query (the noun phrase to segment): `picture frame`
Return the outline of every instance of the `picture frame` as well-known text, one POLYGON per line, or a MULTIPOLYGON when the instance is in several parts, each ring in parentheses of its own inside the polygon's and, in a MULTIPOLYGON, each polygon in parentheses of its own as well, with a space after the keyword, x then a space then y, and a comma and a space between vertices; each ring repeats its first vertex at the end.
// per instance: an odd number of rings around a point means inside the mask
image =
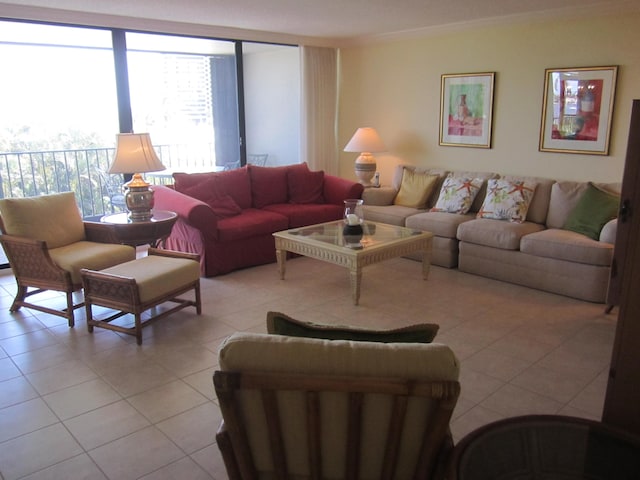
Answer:
POLYGON ((491 148, 493 101, 495 72, 482 72, 484 73, 444 74, 441 77, 440 133, 439 138, 439 146, 456 146, 482 148, 491 148))
POLYGON ((601 67, 551 68, 545 70, 545 81, 540 133, 539 150, 545 152, 555 152, 600 155, 608 155, 618 66, 603 66, 601 67))

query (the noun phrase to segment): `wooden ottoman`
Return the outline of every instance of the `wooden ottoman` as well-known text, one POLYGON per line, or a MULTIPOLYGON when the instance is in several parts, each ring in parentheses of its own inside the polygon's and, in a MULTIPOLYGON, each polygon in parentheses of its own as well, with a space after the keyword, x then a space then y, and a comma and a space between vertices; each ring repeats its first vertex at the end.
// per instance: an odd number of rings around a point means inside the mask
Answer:
POLYGON ((199 255, 150 248, 147 256, 99 271, 81 269, 81 275, 83 280, 87 325, 90 333, 95 326, 136 336, 138 346, 142 344, 142 328, 153 321, 160 319, 186 307, 195 306, 198 315, 201 315, 200 274, 199 255), (146 310, 168 301, 178 303, 174 307, 142 321, 141 314, 146 310), (120 311, 102 320, 93 319, 92 304, 120 311), (126 327, 109 323, 128 313, 135 315, 135 327, 126 327), (193 289, 195 293, 195 301, 181 298, 177 296, 193 289))

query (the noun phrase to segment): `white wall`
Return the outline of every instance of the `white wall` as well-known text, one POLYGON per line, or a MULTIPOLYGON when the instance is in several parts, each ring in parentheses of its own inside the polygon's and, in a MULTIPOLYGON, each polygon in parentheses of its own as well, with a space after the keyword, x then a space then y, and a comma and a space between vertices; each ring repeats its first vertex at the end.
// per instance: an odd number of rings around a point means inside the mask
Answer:
MULTIPOLYGON (((342 149, 358 126, 375 126, 390 152, 377 155, 383 185, 390 183, 393 166, 401 162, 419 165, 540 176, 558 179, 620 181, 623 171, 632 99, 640 97, 640 14, 583 19, 572 21, 534 23, 478 29, 365 46, 346 48, 341 51, 342 72, 339 120, 339 142, 342 149), (545 68, 619 65, 609 156, 538 152, 545 68), (494 98, 493 148, 489 149, 438 146, 441 74, 483 72, 496 71, 494 98)), ((353 163, 357 154, 341 152, 340 176, 354 178, 353 163)))
POLYGON ((260 51, 244 55, 244 76, 246 123, 247 153, 269 153, 268 166, 291 164, 300 162, 300 68, 299 49, 294 47, 270 46, 260 51))

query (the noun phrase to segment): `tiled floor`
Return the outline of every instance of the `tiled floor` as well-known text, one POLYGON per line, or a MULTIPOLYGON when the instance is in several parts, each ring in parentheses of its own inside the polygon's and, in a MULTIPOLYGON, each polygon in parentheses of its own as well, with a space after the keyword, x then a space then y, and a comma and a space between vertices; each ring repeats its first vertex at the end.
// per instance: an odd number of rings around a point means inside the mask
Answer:
POLYGON ((275 264, 253 268, 212 279, 203 279, 203 315, 199 318, 190 308, 144 329, 144 345, 137 347, 134 338, 99 329, 88 335, 82 310, 78 311, 77 326, 70 330, 63 319, 25 309, 14 315, 7 313, 14 293, 14 280, 9 274, 0 277, 0 479, 14 479, 222 479, 227 478, 213 437, 220 418, 211 380, 218 345, 225 336, 237 330, 264 332, 266 311, 275 309, 306 320, 390 327, 425 321, 440 324, 437 341, 449 344, 460 358, 462 393, 451 425, 456 439, 484 423, 509 416, 530 413, 560 413, 599 419, 602 406, 617 314, 603 315, 603 307, 436 267, 427 282, 421 280, 419 263, 401 258, 364 269, 361 306, 351 304, 348 274, 344 269, 305 258, 289 261, 286 281, 278 280, 275 264))

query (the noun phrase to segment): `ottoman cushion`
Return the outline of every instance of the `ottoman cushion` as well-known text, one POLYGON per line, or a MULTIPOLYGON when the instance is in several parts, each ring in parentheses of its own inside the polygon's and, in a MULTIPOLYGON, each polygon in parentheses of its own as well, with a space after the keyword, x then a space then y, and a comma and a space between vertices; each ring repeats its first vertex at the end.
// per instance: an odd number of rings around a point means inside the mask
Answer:
POLYGON ((200 275, 200 267, 198 262, 192 260, 151 255, 102 270, 102 272, 136 279, 141 302, 144 303, 165 296, 176 288, 197 281, 200 275))

